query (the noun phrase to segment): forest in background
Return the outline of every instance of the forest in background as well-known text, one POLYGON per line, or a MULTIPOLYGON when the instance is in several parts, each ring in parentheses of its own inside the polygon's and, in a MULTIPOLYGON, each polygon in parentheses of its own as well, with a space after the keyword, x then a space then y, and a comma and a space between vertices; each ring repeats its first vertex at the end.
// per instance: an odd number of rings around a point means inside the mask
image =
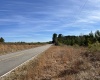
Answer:
POLYGON ((58 35, 55 33, 53 34, 52 41, 53 44, 58 45, 62 44, 74 46, 72 45, 86 46, 88 46, 92 44, 97 43, 97 42, 100 43, 100 32, 98 29, 94 34, 92 31, 87 35, 81 35, 77 36, 73 35, 63 36, 62 34, 58 34, 58 35))

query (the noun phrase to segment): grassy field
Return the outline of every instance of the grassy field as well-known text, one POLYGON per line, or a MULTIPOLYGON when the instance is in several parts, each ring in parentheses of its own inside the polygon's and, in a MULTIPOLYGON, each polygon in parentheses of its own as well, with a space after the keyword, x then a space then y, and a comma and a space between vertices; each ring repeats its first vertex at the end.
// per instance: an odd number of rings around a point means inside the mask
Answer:
POLYGON ((52 47, 36 58, 37 59, 32 60, 28 63, 17 69, 7 76, 1 79, 0 80, 100 80, 100 54, 99 52, 91 53, 93 52, 89 52, 85 49, 87 48, 82 47, 78 47, 64 46, 52 46, 52 47))
POLYGON ((8 53, 15 52, 21 50, 32 48, 37 47, 42 45, 44 44, 33 44, 29 43, 31 44, 27 43, 0 43, 0 55, 7 54, 8 53))

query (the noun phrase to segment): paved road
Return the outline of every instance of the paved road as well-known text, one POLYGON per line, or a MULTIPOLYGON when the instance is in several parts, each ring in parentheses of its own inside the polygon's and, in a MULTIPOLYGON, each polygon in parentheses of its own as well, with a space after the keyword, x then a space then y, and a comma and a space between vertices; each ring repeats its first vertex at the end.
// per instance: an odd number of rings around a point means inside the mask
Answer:
POLYGON ((49 48, 51 45, 46 45, 44 46, 38 47, 26 50, 13 53, 5 55, 0 56, 0 76, 4 75, 4 74, 13 69, 19 65, 30 59, 36 55, 41 53, 49 48))

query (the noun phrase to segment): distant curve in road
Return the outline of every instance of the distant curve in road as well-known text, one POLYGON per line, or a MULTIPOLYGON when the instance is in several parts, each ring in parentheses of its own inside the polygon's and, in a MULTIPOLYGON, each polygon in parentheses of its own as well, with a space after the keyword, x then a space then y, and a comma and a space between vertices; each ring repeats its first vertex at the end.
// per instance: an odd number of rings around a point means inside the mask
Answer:
POLYGON ((16 67, 28 60, 37 55, 43 52, 48 49, 51 45, 52 44, 48 44, 48 45, 41 46, 39 47, 33 48, 26 50, 21 51, 8 54, 0 56, 0 76, 1 76, 5 74, 16 67))

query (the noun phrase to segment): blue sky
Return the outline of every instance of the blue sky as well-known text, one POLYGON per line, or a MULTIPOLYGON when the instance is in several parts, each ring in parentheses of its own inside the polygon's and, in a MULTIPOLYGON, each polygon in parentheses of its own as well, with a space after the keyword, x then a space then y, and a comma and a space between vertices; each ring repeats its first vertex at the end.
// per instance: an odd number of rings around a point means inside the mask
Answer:
POLYGON ((52 34, 54 33, 66 35, 74 35, 87 34, 91 31, 95 32, 96 30, 100 30, 100 0, 0 0, 0 37, 2 37, 4 38, 6 42, 14 42, 19 41, 32 42, 36 42, 41 41, 39 42, 51 41, 52 39, 52 34))

